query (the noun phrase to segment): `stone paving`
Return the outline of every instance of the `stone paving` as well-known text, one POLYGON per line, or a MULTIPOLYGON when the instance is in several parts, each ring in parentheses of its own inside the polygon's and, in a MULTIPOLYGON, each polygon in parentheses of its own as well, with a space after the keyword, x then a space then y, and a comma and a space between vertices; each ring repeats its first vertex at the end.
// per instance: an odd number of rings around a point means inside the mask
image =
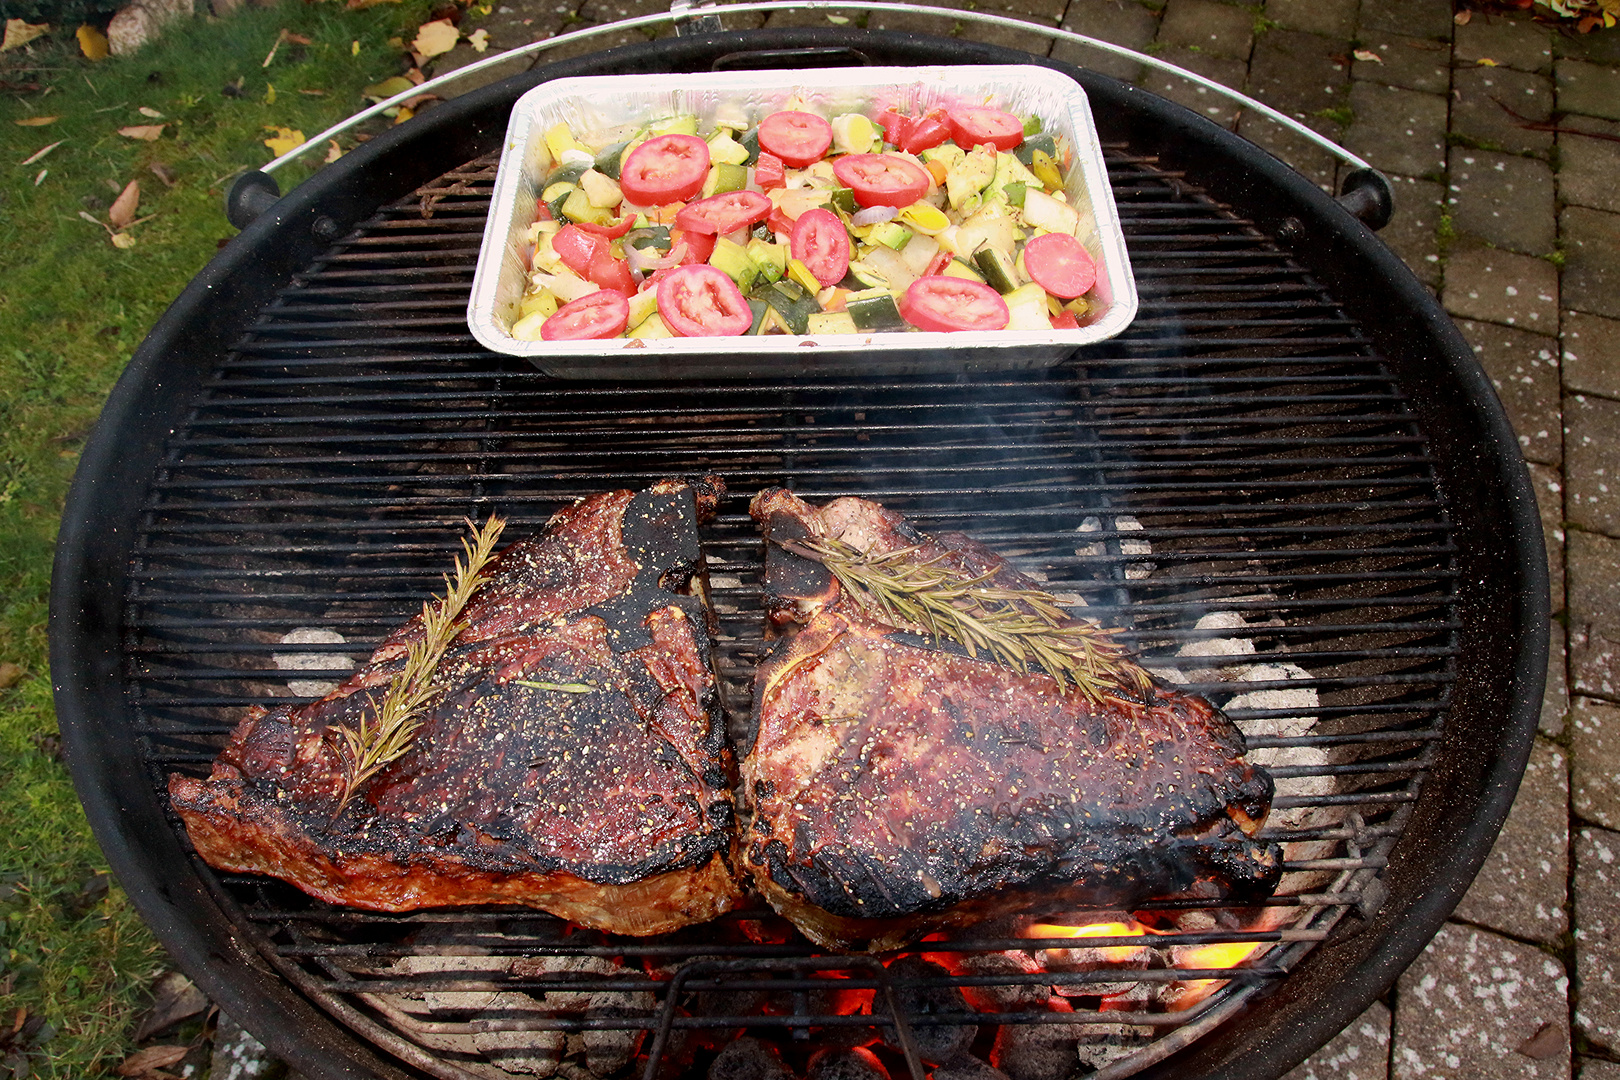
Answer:
MULTIPOLYGON (((1438 938, 1389 993, 1287 1080, 1391 1080, 1541 1077, 1620 1080, 1620 440, 1620 90, 1620 29, 1577 37, 1523 18, 1477 14, 1459 24, 1447 0, 1274 0, 1242 4, 1208 0, 939 0, 942 6, 990 11, 1145 51, 1258 97, 1359 153, 1394 180, 1399 215, 1381 235, 1454 316, 1497 389, 1516 429, 1540 503, 1552 578, 1552 653, 1539 736, 1512 814, 1479 878, 1438 938)), ((1338 172, 1332 157, 1209 92, 1124 59, 1020 29, 990 28, 926 15, 873 14, 868 25, 959 35, 1047 54, 1141 83, 1258 142, 1327 188, 1338 172)), ((499 49, 598 23, 666 10, 665 0, 495 0, 484 26, 499 49)), ((551 55, 570 55, 670 32, 625 30, 551 55)), ((464 45, 436 62, 441 72, 480 58, 464 45)), ((770 25, 823 24, 824 15, 772 15, 770 25)), ((483 83, 527 66, 519 60, 476 78, 483 83)), ((728 28, 760 22, 732 16, 728 28)))

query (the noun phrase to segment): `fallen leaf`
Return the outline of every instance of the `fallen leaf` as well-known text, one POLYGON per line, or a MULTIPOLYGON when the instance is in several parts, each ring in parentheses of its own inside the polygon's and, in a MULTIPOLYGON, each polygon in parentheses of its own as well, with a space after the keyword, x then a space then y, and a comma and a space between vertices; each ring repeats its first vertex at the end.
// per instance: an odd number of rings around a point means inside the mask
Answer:
POLYGON ((842 25, 846 24, 850 21, 848 17, 828 14, 826 17, 829 22, 838 25, 842 25))
POLYGON ((145 106, 141 106, 138 110, 143 116, 153 119, 163 119, 165 115, 153 108, 145 106))
POLYGON ((48 175, 48 169, 42 169, 36 176, 33 182, 33 186, 37 187, 40 186, 48 175))
POLYGON ((267 83, 267 89, 263 100, 266 105, 272 105, 276 102, 277 93, 275 87, 271 84, 267 83))
POLYGON ((348 0, 347 7, 351 10, 361 10, 376 6, 382 3, 397 3, 401 0, 348 0))
POLYGON ((1381 56, 1375 52, 1365 49, 1355 49, 1353 53, 1354 58, 1358 60, 1369 62, 1383 63, 1381 56))
POLYGON ((49 24, 28 24, 23 19, 12 18, 6 20, 3 37, 0 41, 0 52, 7 51, 21 46, 45 34, 49 29, 49 24))
POLYGON ((447 19, 439 19, 422 24, 412 42, 412 49, 427 59, 450 51, 460 38, 459 30, 447 19))
POLYGON ((88 25, 81 25, 75 33, 83 55, 88 59, 94 62, 106 59, 110 54, 110 49, 108 41, 104 33, 95 27, 88 25))
MULTIPOLYGON (((153 988, 153 1003, 140 1022, 134 1036, 136 1042, 144 1041, 185 1019, 203 1012, 209 1004, 205 995, 187 978, 178 972, 171 971, 160 977, 153 988)), ((112 330, 116 332, 119 328, 113 325, 112 330)))
POLYGON ((106 224, 85 211, 80 210, 77 215, 83 220, 96 225, 105 229, 107 228, 106 224))
POLYGON ((118 134, 128 138, 145 141, 155 141, 160 138, 166 125, 160 124, 156 125, 141 125, 129 126, 118 129, 118 134))
POLYGON ((360 92, 375 102, 379 102, 402 92, 409 90, 416 84, 402 76, 394 76, 377 83, 366 87, 360 92))
POLYGON ((358 56, 360 52, 360 42, 356 39, 352 41, 351 52, 351 56, 358 56))
POLYGON ((408 79, 413 85, 421 85, 425 80, 425 76, 418 66, 414 66, 405 72, 404 77, 408 79))
POLYGON ((329 149, 324 159, 324 163, 331 163, 337 161, 344 153, 339 144, 335 139, 329 140, 329 149))
POLYGON ((108 220, 116 229, 125 229, 135 218, 140 198, 139 180, 131 180, 123 189, 108 211, 108 220))
POLYGON ((176 1064, 184 1058, 189 1049, 187 1045, 158 1045, 139 1050, 114 1069, 118 1075, 126 1077, 139 1077, 152 1071, 176 1064))
POLYGON ((27 166, 35 163, 41 160, 47 155, 66 141, 65 139, 49 144, 38 151, 18 164, 22 166, 27 166))
POLYGON ((15 662, 0 662, 0 690, 9 689, 18 684, 21 680, 24 674, 23 668, 15 662))
POLYGON ((482 54, 487 50, 489 39, 488 31, 484 28, 479 28, 471 33, 467 39, 475 52, 482 54))
POLYGON ((314 89, 300 88, 299 92, 304 95, 321 97, 326 95, 326 90, 314 89))
POLYGON ((302 145, 305 141, 305 137, 301 130, 277 126, 267 126, 265 130, 274 133, 272 137, 263 140, 263 144, 269 148, 275 156, 279 157, 302 145))
POLYGON ((393 113, 394 125, 396 126, 405 122, 414 116, 414 111, 408 108, 403 107, 399 107, 388 111, 393 113))
POLYGON ((172 188, 177 183, 177 178, 171 169, 165 164, 161 162, 154 162, 149 165, 149 170, 163 182, 166 187, 172 188))
POLYGON ((1454 18, 1454 24, 1460 26, 1464 26, 1470 23, 1472 12, 1466 9, 1457 12, 1454 18))
POLYGON ((19 126, 31 127, 46 126, 58 120, 59 116, 53 115, 49 116, 30 117, 17 120, 14 123, 19 126))
POLYGON ((1500 65, 1494 59, 1481 57, 1476 61, 1479 66, 1495 67, 1500 65))
POLYGON ((268 68, 274 59, 282 43, 288 39, 288 31, 283 27, 279 32, 262 64, 262 68, 268 68))
MULTIPOLYGON (((111 235, 110 239, 113 245, 119 249, 127 249, 135 246, 135 241, 133 237, 126 232, 118 232, 111 235)), ((156 1071, 143 1073, 142 1076, 154 1076, 158 1075, 156 1071)))

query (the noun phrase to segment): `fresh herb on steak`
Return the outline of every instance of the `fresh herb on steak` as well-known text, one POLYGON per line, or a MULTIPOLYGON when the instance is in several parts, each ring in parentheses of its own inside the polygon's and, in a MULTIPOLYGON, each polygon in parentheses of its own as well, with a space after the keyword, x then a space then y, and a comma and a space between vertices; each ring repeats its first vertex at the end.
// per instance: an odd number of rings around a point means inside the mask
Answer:
POLYGON ((894 621, 919 626, 937 639, 954 640, 976 658, 981 651, 1022 673, 1038 666, 1061 685, 1070 684, 1091 701, 1101 702, 1110 688, 1138 695, 1150 686, 1149 678, 1114 638, 1115 631, 1071 618, 1053 595, 1039 590, 1003 588, 988 584, 995 571, 965 578, 937 559, 918 560, 913 546, 872 556, 841 540, 825 537, 776 542, 786 550, 824 565, 857 601, 894 621))
POLYGON ((431 684, 443 652, 464 627, 459 619, 469 599, 485 579, 484 573, 506 521, 492 515, 469 539, 461 540, 466 560, 456 559, 454 578, 446 575, 446 594, 440 599, 423 603, 422 637, 409 643, 404 667, 391 679, 380 706, 370 715, 362 714, 358 730, 345 725, 337 726, 343 760, 343 789, 334 816, 340 814, 362 787, 384 767, 403 756, 411 747, 423 713, 442 692, 431 684))

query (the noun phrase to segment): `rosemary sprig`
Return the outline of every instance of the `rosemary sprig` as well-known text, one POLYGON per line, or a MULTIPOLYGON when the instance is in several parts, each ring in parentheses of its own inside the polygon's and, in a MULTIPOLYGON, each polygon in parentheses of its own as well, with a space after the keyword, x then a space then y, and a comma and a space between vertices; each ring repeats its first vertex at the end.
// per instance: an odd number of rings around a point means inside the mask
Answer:
POLYGON ((935 638, 955 641, 975 658, 982 651, 1000 663, 1024 673, 1037 666, 1064 687, 1067 683, 1091 700, 1101 702, 1110 688, 1137 694, 1151 686, 1149 677, 1114 639, 1115 631, 1072 619, 1051 594, 1039 590, 1009 589, 988 584, 994 572, 966 578, 936 559, 918 560, 914 546, 874 556, 833 538, 814 538, 802 541, 778 541, 784 549, 823 564, 856 602, 885 616, 890 622, 918 626, 935 638))
POLYGON ((593 684, 582 682, 572 682, 562 683, 533 680, 511 680, 514 684, 528 688, 572 694, 585 694, 593 692, 601 688, 593 684))
POLYGON ((475 528, 471 539, 461 540, 465 559, 457 558, 453 577, 447 574, 445 596, 422 604, 422 636, 408 645, 404 667, 393 677, 373 715, 363 713, 357 730, 346 725, 337 727, 343 767, 343 787, 334 817, 341 813, 362 787, 382 769, 403 756, 412 746, 423 713, 442 692, 431 683, 447 647, 465 626, 458 620, 472 595, 486 579, 484 574, 506 522, 492 515, 481 528, 475 528))

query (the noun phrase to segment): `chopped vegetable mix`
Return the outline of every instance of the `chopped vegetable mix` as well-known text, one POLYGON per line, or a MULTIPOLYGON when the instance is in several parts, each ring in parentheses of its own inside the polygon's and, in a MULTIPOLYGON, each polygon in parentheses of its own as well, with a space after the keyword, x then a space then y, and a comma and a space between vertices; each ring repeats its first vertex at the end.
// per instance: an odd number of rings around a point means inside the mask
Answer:
POLYGON ((1095 224, 1089 212, 1070 205, 1062 181, 1073 154, 1065 139, 1046 133, 1037 117, 1019 117, 982 104, 909 115, 891 110, 824 117, 798 107, 749 119, 733 108, 704 133, 693 115, 667 117, 599 144, 559 123, 544 134, 554 165, 543 182, 527 240, 532 246, 530 281, 511 332, 519 340, 889 332, 904 330, 1077 330, 1093 311, 1095 224))

